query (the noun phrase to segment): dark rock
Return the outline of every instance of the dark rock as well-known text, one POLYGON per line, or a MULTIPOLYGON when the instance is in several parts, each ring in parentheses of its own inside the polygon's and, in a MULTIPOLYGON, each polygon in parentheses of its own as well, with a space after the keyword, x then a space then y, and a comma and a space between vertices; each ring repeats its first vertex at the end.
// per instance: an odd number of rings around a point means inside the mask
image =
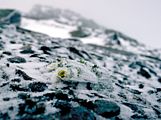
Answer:
POLYGON ((69 51, 81 57, 81 58, 85 58, 84 57, 81 52, 82 51, 80 51, 74 47, 68 47, 69 51))
POLYGON ((161 83, 161 76, 159 79, 158 77, 158 82, 161 83))
POLYGON ((139 74, 148 79, 152 77, 151 76, 149 72, 150 71, 148 71, 144 68, 140 68, 139 72, 138 70, 138 74, 139 74))
POLYGON ((4 48, 2 43, 0 43, 0 50, 2 50, 4 48))
POLYGON ((91 83, 89 81, 87 84, 87 88, 88 90, 92 90, 91 83))
POLYGON ((21 51, 20 52, 20 53, 25 54, 33 54, 35 52, 30 48, 26 48, 28 49, 25 49, 21 51))
POLYGON ((134 94, 140 94, 142 93, 138 90, 133 89, 129 88, 128 87, 128 91, 129 91, 134 94))
POLYGON ((32 80, 32 78, 25 73, 25 72, 21 70, 17 70, 16 69, 15 74, 20 76, 21 77, 25 80, 32 80))
POLYGON ((76 107, 72 108, 67 118, 69 120, 69 119, 74 120, 96 120, 96 117, 94 115, 94 113, 93 113, 89 110, 85 108, 80 106, 81 107, 76 107))
POLYGON ((45 51, 51 51, 51 49, 50 48, 46 46, 42 46, 40 49, 40 50, 45 51))
POLYGON ((127 103, 122 103, 125 105, 129 107, 129 109, 130 107, 132 111, 133 110, 135 112, 142 113, 143 115, 144 111, 142 110, 143 108, 144 107, 133 103, 131 103, 125 102, 127 103))
POLYGON ((55 93, 55 97, 58 99, 63 100, 69 100, 69 98, 67 94, 62 92, 63 91, 58 91, 55 93))
POLYGON ((45 111, 46 107, 44 103, 37 103, 31 99, 29 98, 30 99, 26 99, 24 103, 19 104, 19 113, 17 114, 21 115, 26 114, 34 115, 43 114, 45 111))
POLYGON ((161 92, 161 88, 156 88, 156 92, 161 92))
POLYGON ((8 110, 12 110, 11 111, 15 108, 12 106, 8 108, 10 109, 8 110))
POLYGON ((158 101, 157 102, 161 103, 161 98, 156 100, 158 101))
POLYGON ((39 54, 33 54, 29 57, 39 57, 39 54))
POLYGON ((18 83, 22 80, 19 78, 15 78, 10 81, 14 82, 18 82, 18 83))
POLYGON ((1 54, 0 57, 0 59, 4 57, 5 56, 1 54))
POLYGON ((45 83, 39 82, 35 82, 31 83, 28 85, 29 89, 33 92, 42 92, 47 89, 47 85, 45 83))
POLYGON ((61 109, 61 114, 65 114, 69 112, 70 112, 71 108, 72 108, 71 104, 67 101, 59 100, 58 99, 54 106, 57 108, 61 109))
POLYGON ((84 58, 92 59, 91 55, 90 54, 83 50, 80 52, 85 56, 87 56, 84 58))
POLYGON ((135 114, 130 117, 133 119, 148 119, 147 115, 146 115, 135 114))
POLYGON ((61 46, 53 46, 52 49, 57 49, 63 47, 61 46))
POLYGON ((35 101, 30 98, 26 99, 25 100, 25 104, 29 106, 35 106, 36 105, 36 101, 35 101))
POLYGON ((156 76, 157 76, 157 74, 153 69, 153 68, 148 65, 147 65, 144 63, 140 61, 137 61, 132 63, 128 66, 134 69, 138 68, 142 69, 141 68, 145 69, 145 67, 148 71, 156 76))
POLYGON ((18 56, 16 57, 8 58, 7 60, 12 63, 26 63, 26 62, 25 58, 23 58, 18 56))
POLYGON ((16 41, 10 41, 11 44, 16 44, 16 41))
POLYGON ((145 87, 144 86, 143 84, 139 84, 139 88, 141 89, 145 87))
POLYGON ((5 51, 1 54, 10 55, 8 56, 12 55, 12 53, 8 51, 5 51))
POLYGON ((145 67, 145 65, 144 65, 139 61, 137 61, 132 63, 128 66, 134 69, 138 68, 139 67, 145 67))
POLYGON ((11 99, 7 97, 2 99, 4 100, 2 101, 9 101, 11 99))
POLYGON ((36 110, 34 114, 41 114, 45 112, 46 106, 44 103, 40 103, 36 104, 36 110))
POLYGON ((151 90, 149 90, 148 93, 151 94, 155 93, 155 91, 151 90))
POLYGON ((0 12, 0 24, 12 24, 19 25, 21 20, 21 15, 18 11, 11 9, 1 9, 0 12))
POLYGON ((78 99, 73 100, 79 103, 81 105, 89 109, 94 109, 94 105, 92 101, 82 100, 84 99, 80 99, 76 98, 78 99))
POLYGON ((74 31, 73 31, 69 33, 73 36, 71 37, 78 37, 82 38, 87 37, 91 34, 85 30, 81 27, 78 27, 78 29, 74 31))
POLYGON ((23 87, 19 84, 10 84, 10 88, 14 91, 28 91, 28 89, 23 87))
POLYGON ((53 100, 55 96, 55 92, 51 92, 53 93, 47 93, 42 96, 44 96, 46 100, 53 100))
POLYGON ((115 103, 110 101, 102 100, 97 100, 92 104, 94 104, 94 108, 93 111, 102 116, 106 118, 108 118, 116 116, 120 114, 120 107, 115 103))
POLYGON ((116 45, 114 44, 118 45, 121 45, 121 43, 119 39, 119 35, 116 33, 114 33, 114 34, 110 36, 110 41, 106 44, 112 45, 116 45))
POLYGON ((28 99, 24 102, 26 103, 23 103, 19 104, 19 115, 22 115, 26 113, 27 114, 32 114, 34 112, 35 112, 36 107, 35 109, 36 104, 37 103, 31 100, 32 99, 28 99))
POLYGON ((10 67, 10 64, 8 63, 5 65, 8 67, 10 67))
POLYGON ((9 82, 4 82, 6 83, 2 83, 0 86, 1 87, 3 87, 9 84, 9 82))
POLYGON ((155 112, 158 116, 158 118, 161 118, 161 111, 160 106, 155 105, 152 107, 155 112))
POLYGON ((25 99, 30 98, 30 95, 26 93, 19 93, 18 96, 18 98, 25 100, 25 99))
POLYGON ((10 118, 8 114, 9 113, 0 113, 0 119, 3 120, 10 120, 10 118))
POLYGON ((80 82, 74 81, 61 81, 68 86, 66 87, 67 89, 71 88, 76 89, 79 83, 80 82))
POLYGON ((9 79, 9 77, 6 72, 2 72, 1 77, 2 79, 7 80, 9 79))
POLYGON ((22 115, 26 113, 25 107, 26 108, 25 104, 21 103, 20 105, 19 103, 19 111, 18 115, 22 115))
POLYGON ((50 52, 48 52, 52 50, 50 48, 46 46, 43 46, 39 49, 42 50, 44 54, 49 54, 50 56, 50 52))

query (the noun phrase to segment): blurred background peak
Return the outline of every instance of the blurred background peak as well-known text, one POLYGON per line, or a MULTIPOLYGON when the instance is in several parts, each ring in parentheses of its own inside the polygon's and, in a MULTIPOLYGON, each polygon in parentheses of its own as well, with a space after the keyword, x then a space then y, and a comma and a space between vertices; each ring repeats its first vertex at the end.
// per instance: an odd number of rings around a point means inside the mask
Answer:
POLYGON ((28 12, 34 5, 39 4, 43 5, 44 6, 51 6, 55 8, 68 9, 69 9, 76 12, 81 14, 82 15, 86 18, 92 19, 103 26, 117 30, 122 32, 136 39, 141 42, 145 43, 146 45, 151 46, 155 48, 161 48, 160 39, 161 41, 161 33, 160 35, 161 27, 161 22, 160 24, 161 18, 160 12, 161 10, 161 1, 159 0, 141 0, 143 1, 137 0, 130 0, 132 1, 126 0, 121 1, 115 0, 94 0, 96 1, 90 0, 67 0, 69 1, 63 0, 47 0, 43 1, 37 0, 28 0, 24 2, 25 1, 19 0, 0 0, 0 8, 14 8, 24 12, 28 12))

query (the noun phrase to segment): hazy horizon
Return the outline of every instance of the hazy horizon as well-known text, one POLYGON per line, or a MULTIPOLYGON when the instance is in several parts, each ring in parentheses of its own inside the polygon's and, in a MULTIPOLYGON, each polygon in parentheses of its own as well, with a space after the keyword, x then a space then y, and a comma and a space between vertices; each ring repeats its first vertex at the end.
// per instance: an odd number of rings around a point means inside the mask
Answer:
POLYGON ((99 24, 103 25, 108 28, 114 29, 120 31, 129 36, 136 39, 141 42, 147 45, 157 48, 161 48, 161 17, 160 13, 161 9, 161 1, 159 0, 129 0, 124 0, 120 1, 116 0, 94 0, 96 1, 90 0, 67 0, 69 1, 63 0, 47 0, 43 1, 37 0, 28 0, 24 2, 25 1, 19 0, 0 0, 0 8, 15 8, 25 12, 29 11, 32 7, 32 6, 36 4, 47 5, 60 8, 69 9, 81 14, 82 15, 90 19, 94 20, 99 24))

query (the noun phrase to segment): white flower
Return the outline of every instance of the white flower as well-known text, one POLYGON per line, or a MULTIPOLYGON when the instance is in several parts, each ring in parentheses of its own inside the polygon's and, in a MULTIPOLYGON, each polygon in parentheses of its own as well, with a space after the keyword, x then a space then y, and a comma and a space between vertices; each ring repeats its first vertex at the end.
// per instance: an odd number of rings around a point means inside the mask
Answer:
POLYGON ((59 79, 63 80, 70 79, 70 70, 69 69, 65 67, 66 68, 61 68, 57 69, 56 73, 56 77, 59 79))
POLYGON ((56 62, 57 63, 52 63, 47 66, 48 71, 50 72, 56 70, 58 67, 58 63, 56 62))

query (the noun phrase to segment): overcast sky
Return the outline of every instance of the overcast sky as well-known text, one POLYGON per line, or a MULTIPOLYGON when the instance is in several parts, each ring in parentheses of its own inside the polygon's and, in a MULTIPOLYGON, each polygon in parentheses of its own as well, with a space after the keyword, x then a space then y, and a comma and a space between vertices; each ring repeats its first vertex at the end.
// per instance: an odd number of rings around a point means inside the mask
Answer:
POLYGON ((156 48, 161 48, 161 0, 0 0, 0 8, 15 8, 19 9, 23 11, 27 11, 35 4, 50 5, 55 7, 66 8, 70 9, 81 14, 86 17, 94 20, 100 24, 105 26, 108 28, 110 28, 118 30, 146 44, 156 48))

